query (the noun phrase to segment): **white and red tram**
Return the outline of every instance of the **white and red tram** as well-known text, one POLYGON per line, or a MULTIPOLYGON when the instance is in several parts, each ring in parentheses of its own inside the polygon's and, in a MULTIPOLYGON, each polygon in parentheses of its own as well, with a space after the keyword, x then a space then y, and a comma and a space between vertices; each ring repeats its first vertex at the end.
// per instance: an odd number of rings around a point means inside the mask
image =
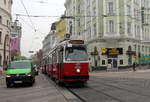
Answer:
POLYGON ((66 40, 68 41, 64 41, 59 44, 52 50, 48 56, 50 60, 49 61, 49 69, 47 73, 54 79, 58 81, 59 82, 85 82, 89 80, 89 63, 88 56, 87 52, 86 45, 85 45, 83 40, 66 40))

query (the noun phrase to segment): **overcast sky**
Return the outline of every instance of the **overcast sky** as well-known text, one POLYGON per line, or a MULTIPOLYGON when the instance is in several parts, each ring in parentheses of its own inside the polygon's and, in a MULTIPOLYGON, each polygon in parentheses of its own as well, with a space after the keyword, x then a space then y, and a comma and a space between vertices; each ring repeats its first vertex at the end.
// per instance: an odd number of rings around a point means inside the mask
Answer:
MULTIPOLYGON (((45 17, 37 18, 29 17, 31 18, 31 22, 28 17, 20 16, 18 18, 22 25, 22 31, 21 48, 21 52, 23 56, 27 56, 28 58, 31 54, 30 55, 29 51, 37 51, 42 48, 42 41, 47 34, 49 33, 50 29, 52 23, 60 19, 58 18, 60 17, 51 17, 47 18, 45 17), (37 29, 37 31, 34 30, 37 29)), ((49 16, 60 16, 64 13, 65 9, 64 5, 65 1, 66 0, 22 0, 30 16, 31 15, 49 16)), ((13 20, 16 19, 15 13, 16 14, 22 14, 27 15, 22 3, 21 4, 21 0, 13 0, 13 4, 12 9, 13 20)))

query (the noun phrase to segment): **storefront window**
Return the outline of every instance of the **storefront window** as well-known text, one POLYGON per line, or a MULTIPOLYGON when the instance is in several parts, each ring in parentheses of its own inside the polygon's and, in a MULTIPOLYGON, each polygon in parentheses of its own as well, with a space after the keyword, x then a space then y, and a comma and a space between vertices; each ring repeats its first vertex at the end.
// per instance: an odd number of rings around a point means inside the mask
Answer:
POLYGON ((123 65, 123 60, 120 60, 120 65, 123 65))
POLYGON ((105 65, 105 60, 102 60, 102 65, 105 65))

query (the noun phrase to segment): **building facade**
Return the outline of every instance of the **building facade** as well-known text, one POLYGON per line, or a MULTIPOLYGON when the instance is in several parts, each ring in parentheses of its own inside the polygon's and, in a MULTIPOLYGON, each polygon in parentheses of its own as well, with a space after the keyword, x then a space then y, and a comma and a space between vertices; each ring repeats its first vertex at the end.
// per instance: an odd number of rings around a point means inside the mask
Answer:
POLYGON ((72 26, 73 26, 72 35, 73 38, 83 39, 87 43, 90 59, 92 63, 92 66, 100 69, 107 68, 107 64, 112 64, 113 69, 114 68, 122 68, 132 66, 133 62, 135 62, 139 64, 141 64, 140 60, 137 60, 141 57, 150 55, 150 42, 149 44, 150 38, 150 27, 148 23, 149 23, 150 18, 149 14, 150 2, 149 0, 66 0, 65 6, 66 8, 66 16, 72 16, 75 18, 73 19, 68 19, 67 22, 67 32, 69 32, 71 27, 72 26))
POLYGON ((43 47, 42 50, 43 54, 43 58, 45 58, 55 46, 57 44, 56 33, 56 26, 57 22, 56 22, 52 24, 51 29, 49 33, 44 39, 42 43, 43 43, 43 47))
POLYGON ((57 22, 56 27, 56 36, 58 40, 57 39, 58 42, 65 39, 66 31, 66 20, 65 19, 61 19, 57 22))
POLYGON ((20 50, 21 43, 22 29, 21 25, 18 20, 15 20, 16 21, 11 23, 11 28, 10 43, 11 56, 11 60, 14 60, 15 58, 16 57, 21 56, 21 48, 20 50))
POLYGON ((6 64, 10 61, 10 40, 11 24, 11 14, 12 0, 0 0, 0 70, 2 70, 6 64))

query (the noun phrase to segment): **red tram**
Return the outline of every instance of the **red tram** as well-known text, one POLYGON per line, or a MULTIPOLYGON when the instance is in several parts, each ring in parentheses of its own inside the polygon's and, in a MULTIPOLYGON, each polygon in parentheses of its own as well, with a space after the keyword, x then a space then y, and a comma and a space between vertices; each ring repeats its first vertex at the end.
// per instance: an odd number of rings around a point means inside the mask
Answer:
POLYGON ((48 70, 46 70, 46 73, 52 77, 54 79, 59 82, 85 82, 89 80, 89 63, 88 56, 87 52, 86 45, 85 45, 83 40, 66 40, 68 41, 64 41, 59 44, 52 50, 48 56, 47 60, 49 60, 45 62, 48 62, 48 66, 47 64, 45 65, 49 67, 48 68, 48 70))

